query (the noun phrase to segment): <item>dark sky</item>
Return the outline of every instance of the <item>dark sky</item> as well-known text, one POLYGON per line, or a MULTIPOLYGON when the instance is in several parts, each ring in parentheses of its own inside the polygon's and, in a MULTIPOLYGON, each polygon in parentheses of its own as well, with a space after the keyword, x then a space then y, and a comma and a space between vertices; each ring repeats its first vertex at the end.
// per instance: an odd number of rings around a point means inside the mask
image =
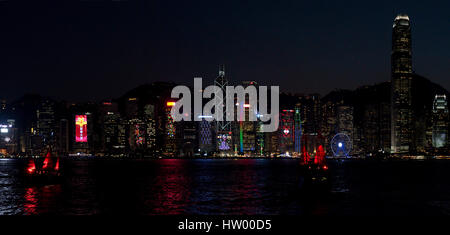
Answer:
POLYGON ((225 63, 230 81, 255 80, 263 84, 271 83, 280 86, 281 90, 304 93, 319 92, 323 95, 336 88, 353 89, 361 85, 390 80, 390 54, 392 21, 397 13, 408 13, 412 23, 413 51, 413 69, 450 90, 450 17, 450 1, 297 1, 174 1, 134 1, 85 1, 51 4, 41 1, 32 5, 13 1, 0 1, 0 59, 1 97, 11 100, 29 92, 73 100, 97 100, 121 96, 128 90, 142 84, 160 80, 191 84, 194 76, 201 76, 209 82, 216 77, 219 64, 225 63))

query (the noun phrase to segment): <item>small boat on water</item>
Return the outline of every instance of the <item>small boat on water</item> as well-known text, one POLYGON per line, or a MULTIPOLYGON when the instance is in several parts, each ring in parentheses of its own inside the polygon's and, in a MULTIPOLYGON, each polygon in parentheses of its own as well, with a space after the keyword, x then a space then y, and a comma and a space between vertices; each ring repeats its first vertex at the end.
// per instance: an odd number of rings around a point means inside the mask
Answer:
POLYGON ((60 164, 60 158, 56 156, 52 156, 50 148, 44 157, 30 158, 28 160, 24 174, 24 178, 26 183, 49 184, 58 183, 62 177, 62 173, 60 164))
POLYGON ((309 136, 302 136, 302 150, 301 158, 302 156, 301 167, 303 175, 300 181, 301 187, 306 186, 326 186, 329 184, 330 180, 329 168, 325 157, 326 153, 323 147, 323 138, 319 135, 313 135, 309 136))

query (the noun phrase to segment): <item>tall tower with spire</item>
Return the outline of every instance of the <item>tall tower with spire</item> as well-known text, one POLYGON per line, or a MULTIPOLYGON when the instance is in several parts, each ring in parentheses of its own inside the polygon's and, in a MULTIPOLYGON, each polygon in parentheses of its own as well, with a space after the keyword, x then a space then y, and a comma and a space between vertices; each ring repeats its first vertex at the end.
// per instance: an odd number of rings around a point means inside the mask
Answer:
POLYGON ((412 108, 411 104, 412 100, 411 94, 412 76, 411 40, 411 33, 410 20, 408 16, 404 14, 399 14, 395 19, 393 25, 392 41, 391 64, 391 153, 396 154, 407 154, 411 151, 413 131, 412 120, 412 108))
POLYGON ((222 90, 223 94, 223 97, 218 97, 215 108, 219 108, 222 107, 224 111, 223 114, 223 121, 216 121, 215 123, 216 145, 216 149, 219 153, 230 152, 232 151, 232 136, 231 127, 232 125, 230 121, 226 121, 226 111, 225 113, 226 105, 226 100, 225 96, 226 92, 226 88, 229 84, 225 76, 225 66, 220 64, 219 69, 219 76, 215 79, 214 84, 217 88, 222 90))

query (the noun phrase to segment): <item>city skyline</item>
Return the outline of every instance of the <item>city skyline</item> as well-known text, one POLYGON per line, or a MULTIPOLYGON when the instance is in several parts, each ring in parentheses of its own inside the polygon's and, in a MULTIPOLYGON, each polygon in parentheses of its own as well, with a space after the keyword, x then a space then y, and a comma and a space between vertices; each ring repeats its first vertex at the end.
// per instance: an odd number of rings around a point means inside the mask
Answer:
POLYGON ((0 215, 107 215, 120 216, 151 215, 150 231, 206 232, 274 232, 281 227, 300 232, 308 228, 321 228, 303 220, 322 215, 407 215, 450 215, 450 85, 448 12, 450 1, 316 1, 243 1, 87 0, 22 3, 11 0, 0 0, 0 79, 0 215), (276 215, 299 215, 291 220, 276 215))
MULTIPOLYGON (((187 21, 171 20, 163 14, 171 9, 170 4, 160 3, 140 6, 127 2, 101 3, 56 4, 52 7, 36 4, 36 10, 27 9, 21 13, 20 6, 7 2, 2 2, 2 10, 9 10, 1 16, 13 23, 4 26, 8 36, 1 39, 3 47, 5 68, 1 72, 5 87, 19 87, 13 90, 5 90, 0 97, 11 101, 26 93, 37 93, 68 100, 83 101, 115 98, 138 85, 163 80, 171 80, 181 84, 192 81, 194 76, 200 76, 212 84, 218 64, 226 64, 230 82, 246 80, 257 80, 264 84, 276 78, 282 91, 305 93, 319 93, 323 96, 336 88, 353 89, 360 86, 389 81, 390 26, 397 13, 405 13, 412 16, 413 34, 413 64, 416 72, 449 89, 447 58, 448 49, 445 12, 439 13, 446 7, 427 9, 414 2, 404 4, 398 2, 378 8, 367 3, 352 3, 353 8, 343 9, 338 3, 329 3, 322 6, 311 3, 287 3, 274 6, 284 15, 274 11, 258 25, 259 17, 245 17, 243 10, 233 11, 234 3, 216 8, 211 4, 186 6, 190 11, 175 10, 175 15, 187 21), (95 15, 96 10, 102 10, 104 19, 95 15), (243 48, 241 42, 255 41, 243 48), (78 19, 76 15, 82 12, 86 18, 78 19), (52 21, 52 17, 60 17, 58 22, 52 21), (308 13, 306 9, 315 9, 314 13, 308 13), (43 12, 48 13, 33 20, 43 12), (208 13, 208 20, 201 15, 208 13), (233 26, 242 21, 241 27, 233 26), (103 85, 105 89, 95 89, 103 85), (364 11, 370 6, 371 11, 364 11), (26 35, 24 30, 31 30, 26 35), (170 36, 172 40, 164 40, 170 36)), ((270 9, 266 2, 256 5, 255 13, 262 14, 270 9)), ((445 2, 436 5, 449 4, 445 2)))
MULTIPOLYGON (((322 97, 318 94, 302 94, 280 93, 279 126, 274 132, 264 133, 260 129, 263 124, 262 120, 248 121, 249 112, 258 112, 255 107, 251 108, 249 98, 243 103, 238 99, 236 105, 241 104, 244 111, 238 115, 244 115, 246 120, 206 123, 202 121, 197 123, 187 120, 181 122, 175 121, 170 111, 177 101, 170 95, 177 84, 170 82, 157 82, 137 87, 116 99, 90 103, 59 101, 46 96, 32 95, 24 96, 21 100, 9 104, 3 100, 0 114, 2 130, 1 149, 2 155, 19 156, 52 150, 65 155, 81 154, 107 156, 161 156, 170 157, 217 156, 225 157, 248 156, 270 157, 277 156, 317 159, 331 154, 348 157, 352 155, 359 157, 415 156, 419 155, 448 154, 449 140, 449 118, 447 98, 449 92, 444 88, 413 72, 411 43, 412 39, 410 17, 405 14, 398 14, 393 21, 391 64, 391 80, 373 85, 366 85, 354 90, 337 89, 322 97)), ((248 87, 262 85, 257 81, 229 82, 224 65, 220 65, 214 85, 223 91, 228 85, 248 87)), ((225 107, 227 100, 215 100, 215 107, 225 107)))
MULTIPOLYGON (((223 156, 253 154, 264 156, 276 154, 286 156, 296 155, 309 156, 312 152, 331 153, 334 137, 343 134, 350 140, 352 147, 346 154, 360 155, 386 153, 403 156, 408 155, 444 153, 448 150, 448 117, 447 96, 449 92, 438 83, 415 73, 416 48, 412 45, 416 37, 413 17, 401 12, 393 19, 392 28, 390 62, 390 79, 370 84, 368 78, 355 89, 344 89, 345 82, 324 95, 317 91, 302 94, 294 79, 291 92, 281 92, 281 100, 279 128, 272 134, 260 134, 260 127, 264 125, 261 120, 254 123, 246 121, 219 121, 209 125, 175 121, 170 112, 175 103, 170 90, 177 85, 191 85, 188 80, 174 82, 169 79, 145 83, 109 99, 105 97, 90 97, 87 103, 55 98, 48 94, 39 92, 34 95, 23 95, 20 100, 10 101, 2 100, 1 123, 5 128, 2 152, 6 154, 32 154, 36 150, 42 151, 50 147, 67 154, 111 154, 128 155, 137 153, 168 156, 219 155, 223 156), (375 98, 365 95, 364 91, 383 98, 375 98), (312 142, 321 146, 309 146, 312 142), (33 117, 26 117, 27 112, 33 117), (183 144, 185 138, 190 140, 183 144)), ((256 86, 277 85, 282 87, 283 80, 270 80, 266 77, 251 79, 229 79, 228 64, 220 63, 214 80, 210 83, 207 78, 204 87, 212 83, 223 91, 229 85, 256 86)), ((95 85, 95 80, 85 83, 75 80, 77 84, 83 85, 82 94, 95 85)), ((62 91, 67 78, 51 84, 62 91)), ((244 111, 240 115, 249 116, 250 105, 241 104, 244 111)), ((112 82, 99 87, 99 95, 106 91, 112 82)), ((224 100, 215 100, 216 107, 226 106, 224 100)), ((80 3, 82 8, 91 7, 92 2, 80 3)), ((68 7, 64 4, 58 7, 68 7)), ((320 82, 320 78, 313 81, 320 82)))

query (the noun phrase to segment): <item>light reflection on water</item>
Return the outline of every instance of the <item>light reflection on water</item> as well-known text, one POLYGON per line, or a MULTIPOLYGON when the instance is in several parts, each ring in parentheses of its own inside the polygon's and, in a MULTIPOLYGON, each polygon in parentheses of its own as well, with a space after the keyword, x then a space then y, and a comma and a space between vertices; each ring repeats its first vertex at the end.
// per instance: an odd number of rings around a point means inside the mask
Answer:
POLYGON ((84 215, 101 214, 140 214, 147 215, 198 214, 225 214, 229 215, 280 214, 315 215, 330 214, 440 214, 449 212, 450 199, 449 174, 450 161, 374 163, 361 161, 352 161, 336 164, 330 161, 330 168, 332 175, 331 188, 321 192, 300 190, 298 181, 301 176, 301 171, 297 160, 285 159, 242 159, 236 160, 224 159, 207 160, 169 159, 127 160, 105 159, 71 160, 67 159, 63 161, 66 169, 63 183, 51 185, 28 185, 21 179, 20 173, 25 164, 23 160, 4 160, 0 162, 0 215, 7 214, 31 215, 40 214, 84 215))
POLYGON ((27 214, 36 214, 37 212, 36 207, 37 209, 37 204, 38 202, 36 189, 33 187, 31 187, 26 189, 26 192, 24 196, 25 200, 24 207, 24 213, 27 214))
POLYGON ((161 167, 157 168, 154 181, 153 180, 152 187, 148 189, 153 191, 154 195, 149 198, 145 203, 154 209, 150 214, 165 214, 169 215, 182 214, 186 206, 190 201, 190 193, 189 189, 191 185, 191 179, 187 172, 186 166, 183 162, 176 159, 161 159, 161 167), (162 205, 157 207, 152 206, 158 204, 162 205))

